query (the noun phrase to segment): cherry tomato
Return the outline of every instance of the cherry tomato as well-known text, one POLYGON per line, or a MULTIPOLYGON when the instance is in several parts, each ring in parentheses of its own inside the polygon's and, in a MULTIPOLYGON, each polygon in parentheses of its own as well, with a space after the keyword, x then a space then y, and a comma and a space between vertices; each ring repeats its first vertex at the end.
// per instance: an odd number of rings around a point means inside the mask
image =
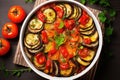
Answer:
POLYGON ((26 14, 24 10, 21 6, 15 5, 16 6, 12 6, 9 10, 8 13, 8 17, 12 22, 17 23, 21 23, 24 19, 26 15, 26 14))
POLYGON ((2 56, 6 54, 7 54, 10 49, 10 44, 6 39, 0 38, 0 56, 2 56))
POLYGON ((91 39, 89 38, 84 38, 83 41, 85 44, 90 44, 91 43, 91 39))
POLYGON ((40 10, 38 13, 37 11, 37 15, 38 19, 42 21, 43 22, 45 22, 46 17, 45 16, 40 10))
POLYGON ((84 58, 88 56, 89 55, 89 51, 88 48, 82 48, 84 49, 80 49, 78 53, 80 57, 84 58))
POLYGON ((60 69, 65 70, 69 68, 70 67, 68 63, 60 63, 60 69))
POLYGON ((42 54, 44 53, 37 53, 39 54, 35 55, 35 59, 36 58, 38 63, 40 64, 44 64, 46 61, 46 57, 42 54))
POLYGON ((50 68, 52 63, 51 60, 47 60, 46 63, 46 69, 49 69, 50 68))
POLYGON ((62 33, 64 30, 64 28, 59 28, 61 20, 62 19, 57 19, 54 23, 55 30, 59 33, 62 33))
POLYGON ((72 30, 73 29, 75 24, 75 20, 71 19, 69 20, 65 19, 67 20, 64 20, 65 27, 70 30, 72 30))
POLYGON ((47 34, 45 30, 44 29, 41 33, 42 40, 44 43, 48 43, 48 38, 47 34))
POLYGON ((60 18, 62 18, 64 13, 64 9, 63 11, 62 7, 58 6, 55 6, 54 8, 57 13, 57 16, 60 18))
POLYGON ((18 35, 18 29, 17 25, 11 22, 9 22, 5 24, 4 25, 2 28, 2 34, 4 38, 11 39, 16 38, 18 35))
POLYGON ((67 58, 69 54, 67 48, 63 46, 60 47, 60 53, 64 56, 62 57, 67 58))
POLYGON ((88 22, 89 18, 88 14, 87 14, 84 10, 82 14, 84 14, 79 18, 78 22, 82 24, 83 25, 84 25, 88 22))

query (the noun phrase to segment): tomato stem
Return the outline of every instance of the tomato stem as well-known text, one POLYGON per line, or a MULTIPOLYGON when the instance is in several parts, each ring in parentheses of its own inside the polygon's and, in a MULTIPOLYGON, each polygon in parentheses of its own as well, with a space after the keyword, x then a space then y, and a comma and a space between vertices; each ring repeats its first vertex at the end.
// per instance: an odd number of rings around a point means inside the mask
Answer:
POLYGON ((13 13, 16 17, 18 13, 17 8, 15 8, 12 13, 13 13))
POLYGON ((9 28, 6 24, 6 28, 7 28, 6 30, 9 34, 11 32, 11 28, 9 28))

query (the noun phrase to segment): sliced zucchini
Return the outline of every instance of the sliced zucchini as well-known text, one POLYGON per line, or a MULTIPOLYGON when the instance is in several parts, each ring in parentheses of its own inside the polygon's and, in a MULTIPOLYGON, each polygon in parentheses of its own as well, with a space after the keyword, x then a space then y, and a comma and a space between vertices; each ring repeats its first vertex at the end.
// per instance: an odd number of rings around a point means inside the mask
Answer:
POLYGON ((81 33, 82 32, 85 32, 90 30, 96 27, 94 25, 93 23, 90 27, 86 28, 80 28, 81 33))
POLYGON ((99 43, 98 42, 97 40, 96 42, 90 43, 92 44, 88 44, 82 43, 82 45, 88 47, 92 48, 97 47, 99 43))
POLYGON ((82 35, 87 35, 88 36, 93 34, 95 30, 95 28, 93 28, 90 30, 85 32, 81 32, 82 35))
POLYGON ((77 20, 81 17, 82 13, 82 9, 78 7, 76 7, 77 9, 77 15, 75 20, 77 20))
POLYGON ((88 66, 90 63, 91 62, 86 62, 80 59, 82 58, 78 57, 77 58, 78 63, 84 66, 88 66))
POLYGON ((28 26, 28 30, 33 33, 37 33, 41 31, 43 28, 43 22, 38 19, 39 18, 35 18, 31 20, 28 26))
POLYGON ((45 48, 43 46, 38 49, 28 49, 29 52, 32 53, 36 54, 37 53, 43 50, 45 48))
POLYGON ((54 9, 50 8, 48 8, 44 10, 43 13, 46 17, 46 23, 53 23, 55 21, 56 17, 56 11, 55 13, 54 9))
POLYGON ((35 57, 34 55, 33 62, 36 68, 40 70, 44 70, 45 68, 45 64, 42 64, 42 65, 38 63, 35 57))
POLYGON ((66 3, 64 5, 66 8, 66 16, 65 17, 67 18, 72 14, 73 10, 71 5, 66 3))
POLYGON ((88 56, 84 58, 81 58, 82 60, 87 61, 91 61, 93 58, 95 54, 95 51, 91 50, 90 50, 90 52, 88 56))
POLYGON ((29 33, 27 34, 26 35, 24 41, 24 45, 28 48, 33 49, 41 45, 41 42, 38 34, 29 33))
POLYGON ((44 26, 45 31, 46 30, 50 30, 54 29, 54 24, 49 24, 45 23, 44 26))
POLYGON ((78 11, 76 6, 74 4, 73 7, 73 12, 71 16, 70 15, 69 19, 76 19, 78 15, 77 16, 78 11))
POLYGON ((73 67, 68 68, 70 69, 64 70, 60 70, 60 74, 63 76, 70 76, 72 74, 73 68, 73 67))
POLYGON ((91 40, 91 42, 96 42, 98 38, 98 32, 96 30, 95 33, 93 35, 89 36, 87 36, 83 35, 83 38, 90 38, 91 40))

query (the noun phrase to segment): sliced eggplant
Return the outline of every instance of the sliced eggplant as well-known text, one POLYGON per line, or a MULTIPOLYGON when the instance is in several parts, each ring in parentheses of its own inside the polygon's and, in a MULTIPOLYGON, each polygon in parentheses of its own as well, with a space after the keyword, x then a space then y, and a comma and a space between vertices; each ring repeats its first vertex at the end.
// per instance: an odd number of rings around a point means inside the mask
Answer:
POLYGON ((77 57, 77 59, 78 63, 84 66, 88 66, 90 63, 91 62, 87 62, 83 61, 80 57, 77 57))
POLYGON ((71 75, 73 71, 73 67, 70 67, 70 68, 66 70, 62 70, 61 68, 60 73, 62 76, 70 76, 71 75))
POLYGON ((88 47, 92 48, 97 47, 99 43, 98 42, 97 40, 96 42, 90 43, 92 44, 88 44, 82 43, 82 45, 88 47))
POLYGON ((26 47, 24 49, 25 53, 29 59, 32 59, 32 56, 28 51, 26 47))
POLYGON ((95 28, 93 23, 90 27, 86 28, 80 28, 81 33, 82 32, 85 32, 90 30, 94 28, 95 28))
POLYGON ((65 17, 67 18, 72 14, 73 10, 71 5, 66 3, 64 5, 66 8, 66 16, 65 17))
POLYGON ((43 46, 38 49, 28 49, 29 52, 35 54, 43 50, 45 48, 43 46))
POLYGON ((39 18, 35 18, 31 20, 28 26, 28 30, 33 33, 37 33, 41 31, 43 28, 43 22, 38 19, 39 18))
POLYGON ((95 28, 92 28, 91 30, 83 32, 80 33, 83 35, 87 35, 88 36, 93 34, 95 30, 95 28))
POLYGON ((90 38, 91 40, 91 42, 96 42, 98 39, 98 32, 96 30, 94 34, 93 35, 89 36, 87 36, 83 35, 83 38, 90 38))
POLYGON ((58 65, 56 61, 53 61, 54 69, 54 73, 57 77, 59 74, 59 69, 58 65))
POLYGON ((82 13, 82 9, 78 7, 77 8, 77 15, 75 20, 77 20, 81 17, 82 13))
POLYGON ((53 23, 55 21, 56 17, 56 11, 55 13, 54 9, 50 8, 48 8, 44 10, 43 13, 46 17, 46 23, 53 23))
POLYGON ((82 60, 87 61, 91 61, 94 57, 95 53, 96 52, 92 50, 88 51, 90 52, 88 56, 84 58, 81 58, 82 60))
POLYGON ((33 62, 36 68, 40 70, 44 70, 45 68, 45 64, 39 64, 36 59, 34 55, 33 62))

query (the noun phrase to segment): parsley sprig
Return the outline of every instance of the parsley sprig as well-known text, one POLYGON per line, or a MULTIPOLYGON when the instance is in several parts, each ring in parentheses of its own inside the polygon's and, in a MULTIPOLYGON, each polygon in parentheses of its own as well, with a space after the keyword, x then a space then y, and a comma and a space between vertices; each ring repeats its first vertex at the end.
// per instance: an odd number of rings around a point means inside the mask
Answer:
POLYGON ((5 76, 13 75, 19 77, 23 74, 22 73, 26 72, 30 72, 32 70, 30 68, 26 68, 18 69, 13 69, 11 70, 6 68, 5 65, 6 64, 1 64, 0 67, 0 72, 3 72, 5 76))

